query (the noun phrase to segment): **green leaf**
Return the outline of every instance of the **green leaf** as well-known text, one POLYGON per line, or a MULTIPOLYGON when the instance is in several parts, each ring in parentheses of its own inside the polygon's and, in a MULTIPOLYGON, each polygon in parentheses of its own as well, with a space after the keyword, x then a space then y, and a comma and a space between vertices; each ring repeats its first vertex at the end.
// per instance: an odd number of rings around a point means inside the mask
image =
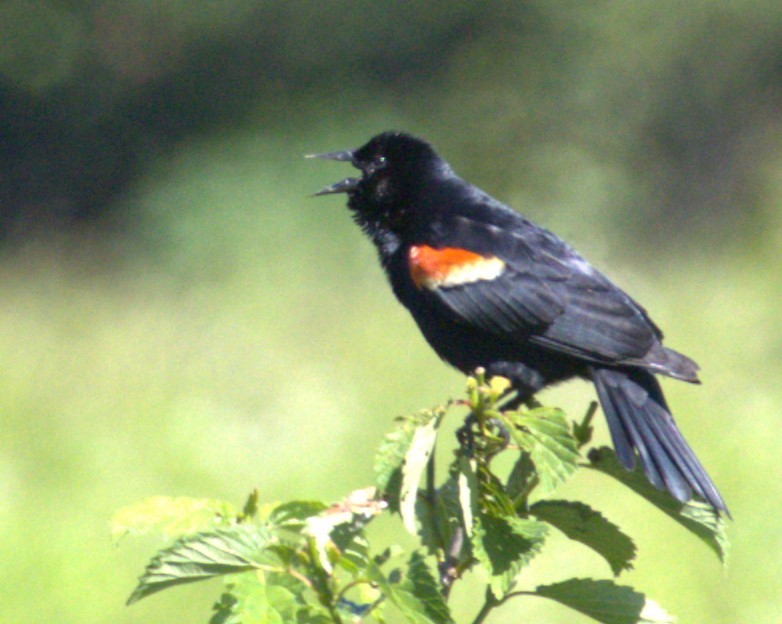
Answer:
POLYGON ((128 600, 129 605, 147 596, 170 587, 207 579, 215 576, 248 571, 269 563, 269 557, 264 557, 264 550, 271 540, 269 532, 265 528, 241 525, 230 529, 198 534, 177 540, 172 547, 161 551, 150 561, 136 588, 128 600))
POLYGON ((530 509, 531 514, 561 531, 570 539, 581 543, 595 551, 607 561, 615 575, 619 575, 622 571, 632 569, 632 562, 636 554, 636 547, 631 538, 598 512, 583 503, 560 500, 548 500, 536 503, 530 509))
POLYGON ((416 535, 416 504, 418 496, 418 490, 420 481, 435 445, 440 418, 434 416, 429 422, 418 427, 414 433, 408 451, 405 456, 399 506, 404 526, 409 533, 416 535))
POLYGON ((409 592, 423 608, 423 612, 430 621, 439 623, 452 622, 451 616, 438 584, 421 554, 413 553, 409 562, 406 577, 401 584, 399 590, 409 592))
POLYGON ((111 534, 115 545, 128 534, 139 535, 155 532, 170 538, 191 534, 215 528, 231 526, 238 514, 233 506, 226 502, 212 499, 201 499, 185 497, 175 497, 157 496, 122 508, 115 513, 111 523, 111 534))
POLYGON ((457 460, 458 474, 457 478, 458 498, 461 514, 461 518, 466 530, 468 537, 471 536, 472 532, 479 509, 479 504, 480 490, 476 473, 473 467, 474 461, 460 455, 457 460))
POLYGON ((511 516, 494 516, 481 513, 476 519, 472 540, 473 554, 487 575, 492 593, 498 600, 503 598, 513 586, 520 571, 541 549, 547 530, 546 525, 540 522, 511 516))
POLYGON ((560 583, 538 586, 533 594, 554 600, 586 615, 604 624, 671 624, 675 619, 655 603, 630 587, 616 585, 612 581, 604 580, 597 581, 590 579, 572 579, 560 583))
POLYGON ((422 543, 428 550, 430 554, 436 554, 439 550, 446 551, 453 538, 454 532, 460 525, 462 510, 459 497, 460 492, 456 476, 451 476, 437 489, 434 506, 430 505, 429 501, 422 499, 418 501, 417 516, 420 524, 419 533, 422 543))
POLYGON ((357 577, 363 574, 370 561, 369 543, 363 535, 359 535, 354 537, 352 541, 341 553, 342 556, 337 560, 337 565, 352 575, 353 577, 357 577))
POLYGON ((531 460, 529 453, 525 452, 520 454, 509 475, 507 480, 506 489, 507 494, 516 504, 518 498, 524 496, 530 492, 534 484, 535 472, 535 467, 531 460))
MULTIPOLYGON (((388 578, 374 565, 370 567, 370 577, 387 597, 401 612, 408 622, 416 624, 448 624, 453 622, 450 612, 437 583, 423 557, 420 553, 414 552, 410 558, 406 572, 400 582, 394 582, 388 578)), ((392 574, 392 578, 397 575, 392 574)))
POLYGON ((536 468, 539 481, 538 491, 541 497, 547 495, 577 470, 579 457, 577 443, 570 431, 566 417, 561 410, 550 408, 536 408, 528 411, 506 412, 502 415, 506 420, 514 440, 524 451, 528 452, 536 468))
POLYGON ((325 510, 316 516, 309 517, 306 521, 305 533, 312 538, 322 568, 330 575, 333 571, 332 563, 340 558, 357 537, 361 535, 364 528, 373 518, 387 508, 385 501, 375 499, 376 489, 371 487, 353 491, 346 498, 325 510))
POLYGON ((430 423, 435 418, 440 420, 446 411, 446 407, 438 407, 431 410, 425 410, 414 415, 399 418, 397 429, 386 435, 377 452, 374 463, 375 483, 377 488, 388 502, 391 511, 399 511, 399 502, 403 479, 403 467, 414 438, 417 429, 430 423))
POLYGON ((726 562, 729 545, 727 534, 727 525, 725 519, 708 504, 694 500, 683 504, 665 491, 656 489, 648 480, 639 467, 632 471, 628 471, 621 465, 612 449, 607 447, 590 450, 588 467, 613 477, 653 504, 703 541, 716 553, 722 563, 726 562))
POLYGON ((328 505, 319 501, 290 501, 290 502, 277 505, 270 513, 268 519, 269 523, 275 526, 279 526, 289 528, 302 527, 306 524, 306 520, 311 517, 319 514, 328 508, 328 505))
POLYGON ((478 463, 476 473, 478 494, 477 506, 482 512, 496 516, 516 516, 516 511, 513 502, 508 495, 505 487, 495 474, 492 473, 488 465, 484 463, 478 463))
POLYGON ((295 594, 282 585, 267 583, 263 575, 256 572, 234 575, 227 584, 227 590, 215 607, 216 612, 209 624, 285 624, 296 620, 296 612, 302 605, 295 594))

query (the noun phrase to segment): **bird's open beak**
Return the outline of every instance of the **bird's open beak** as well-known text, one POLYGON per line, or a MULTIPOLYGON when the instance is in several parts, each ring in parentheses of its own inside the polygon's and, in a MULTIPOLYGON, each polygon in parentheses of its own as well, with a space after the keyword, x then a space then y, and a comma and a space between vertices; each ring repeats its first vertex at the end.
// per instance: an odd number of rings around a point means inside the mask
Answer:
POLYGON ((307 158, 313 158, 337 161, 344 162, 351 162, 353 158, 353 150, 345 150, 343 151, 325 153, 311 154, 304 156, 307 158))
MULTIPOLYGON (((315 193, 314 196, 318 196, 339 193, 347 193, 356 189, 360 180, 356 178, 352 178, 348 177, 336 183, 326 187, 315 193)), ((306 158, 313 158, 337 161, 342 162, 353 162, 353 152, 349 150, 342 151, 307 155, 306 158)))
POLYGON ((315 193, 314 196, 318 196, 339 193, 347 193, 356 189, 360 181, 359 179, 348 177, 338 182, 328 186, 315 193))

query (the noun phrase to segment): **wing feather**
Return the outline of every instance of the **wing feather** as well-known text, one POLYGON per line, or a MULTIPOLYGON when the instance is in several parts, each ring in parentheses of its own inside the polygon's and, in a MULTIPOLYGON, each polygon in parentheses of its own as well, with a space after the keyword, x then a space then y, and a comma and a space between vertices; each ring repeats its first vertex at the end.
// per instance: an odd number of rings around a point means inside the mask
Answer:
POLYGON ((505 269, 496 277, 434 288, 424 294, 431 304, 445 308, 457 322, 475 326, 490 333, 511 339, 530 342, 554 351, 601 363, 640 362, 660 340, 661 334, 642 308, 556 236, 519 217, 512 228, 491 225, 460 217, 449 232, 449 240, 440 244, 466 249, 476 254, 495 255, 505 263, 505 269))

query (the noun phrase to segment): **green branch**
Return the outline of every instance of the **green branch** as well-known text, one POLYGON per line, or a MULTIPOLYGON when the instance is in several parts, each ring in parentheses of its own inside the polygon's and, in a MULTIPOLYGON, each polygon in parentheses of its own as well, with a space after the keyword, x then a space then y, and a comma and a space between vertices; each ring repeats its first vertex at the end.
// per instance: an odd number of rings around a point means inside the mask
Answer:
POLYGON ((709 546, 724 560, 727 547, 724 518, 700 502, 683 504, 649 485, 641 473, 624 471, 610 448, 590 449, 586 463, 579 452, 590 443, 596 405, 592 403, 580 422, 569 422, 561 411, 531 402, 516 409, 514 400, 504 403, 510 384, 498 378, 487 380, 480 371, 467 383, 467 399, 401 418, 381 444, 375 460, 375 486, 358 490, 331 505, 316 501, 293 501, 261 506, 254 491, 240 511, 227 502, 182 498, 155 497, 117 512, 112 530, 116 541, 125 535, 158 532, 176 539, 152 558, 129 601, 133 602, 164 589, 219 576, 225 580, 225 591, 216 604, 211 624, 235 624, 246 621, 305 621, 317 624, 372 621, 383 622, 389 609, 413 624, 440 624, 467 620, 464 614, 453 615, 446 601, 452 588, 469 570, 486 579, 484 603, 471 622, 479 624, 511 598, 536 597, 552 600, 606 624, 668 623, 671 616, 641 593, 608 580, 566 578, 557 584, 517 588, 521 574, 535 557, 545 556, 546 538, 552 529, 593 552, 616 577, 631 568, 637 553, 632 539, 587 503, 554 498, 558 487, 584 466, 617 480, 635 497, 652 503, 709 546), (365 528, 378 514, 399 514, 402 525, 418 539, 419 547, 407 554, 398 546, 372 544, 365 528), (442 436, 440 426, 447 415, 466 405, 465 421, 455 438, 442 436), (435 447, 448 448, 453 460, 440 480, 435 469, 435 447))

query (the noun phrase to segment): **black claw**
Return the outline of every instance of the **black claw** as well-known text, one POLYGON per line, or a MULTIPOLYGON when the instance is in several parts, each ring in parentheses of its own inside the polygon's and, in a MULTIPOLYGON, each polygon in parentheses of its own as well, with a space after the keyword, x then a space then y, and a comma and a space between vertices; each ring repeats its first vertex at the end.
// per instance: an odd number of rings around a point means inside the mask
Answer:
POLYGON ((511 435, 508 428, 500 419, 496 418, 491 418, 486 422, 495 428, 498 435, 503 441, 502 449, 506 448, 510 442, 511 435))
MULTIPOLYGON (((456 430, 456 435, 457 439, 466 456, 471 458, 475 445, 475 433, 472 426, 478 421, 474 414, 470 413, 465 419, 463 426, 456 430)), ((507 426, 498 418, 488 418, 486 424, 493 428, 502 441, 501 450, 508 446, 510 442, 511 434, 507 426)))

